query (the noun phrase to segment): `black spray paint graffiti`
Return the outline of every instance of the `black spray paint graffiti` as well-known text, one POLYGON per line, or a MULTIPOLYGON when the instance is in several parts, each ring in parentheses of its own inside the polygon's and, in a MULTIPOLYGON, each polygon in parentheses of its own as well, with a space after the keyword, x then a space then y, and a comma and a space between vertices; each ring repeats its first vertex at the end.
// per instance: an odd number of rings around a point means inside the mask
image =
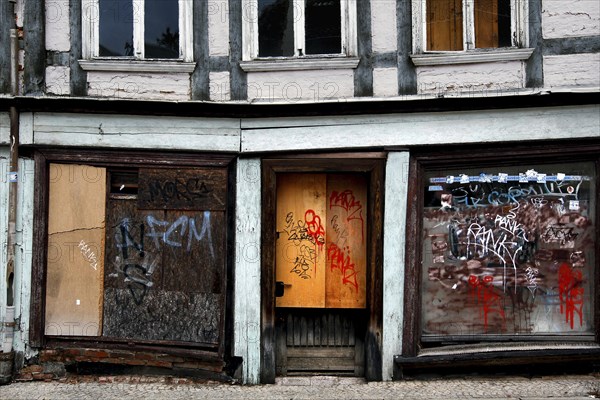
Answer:
MULTIPOLYGON (((183 215, 173 222, 158 220, 151 215, 146 216, 146 224, 139 223, 139 240, 135 240, 131 232, 133 227, 129 218, 124 218, 119 224, 115 234, 115 244, 121 251, 122 258, 118 255, 115 261, 116 270, 124 275, 127 286, 136 304, 140 305, 147 293, 148 289, 153 286, 152 276, 159 265, 159 256, 145 248, 144 237, 151 237, 157 251, 160 255, 161 242, 172 248, 182 248, 187 235, 187 243, 185 247, 186 252, 191 251, 194 241, 200 241, 206 238, 208 242, 210 252, 213 260, 215 256, 212 243, 210 219, 210 211, 205 211, 203 217, 202 225, 199 233, 196 227, 196 220, 183 215), (145 233, 147 224, 150 228, 150 233, 145 233)), ((112 274, 113 277, 119 274, 112 274)))
POLYGON ((156 181, 149 183, 150 195, 151 200, 154 201, 157 197, 162 199, 166 203, 173 199, 191 201, 198 199, 205 198, 211 191, 204 182, 201 181, 197 178, 191 178, 184 181, 183 179, 176 179, 173 181, 168 181, 164 182, 156 181))

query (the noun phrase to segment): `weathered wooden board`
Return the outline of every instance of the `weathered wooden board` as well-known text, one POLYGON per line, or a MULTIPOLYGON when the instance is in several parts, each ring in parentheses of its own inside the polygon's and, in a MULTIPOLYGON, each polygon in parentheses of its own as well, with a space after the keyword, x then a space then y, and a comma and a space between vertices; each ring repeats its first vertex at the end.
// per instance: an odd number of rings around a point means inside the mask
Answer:
POLYGON ((227 187, 227 171, 223 169, 140 169, 139 176, 138 209, 168 209, 191 210, 225 210, 227 187))
POLYGON ((160 340, 177 341, 212 344, 218 344, 220 340, 220 318, 223 305, 223 298, 221 294, 201 293, 187 293, 176 291, 159 291, 149 290, 142 302, 138 304, 127 289, 106 288, 105 292, 104 327, 103 336, 145 340, 160 340))
POLYGON ((462 0, 427 0, 426 6, 427 14, 427 50, 431 51, 442 50, 463 50, 463 31, 462 0))
POLYGON ((283 297, 277 298, 277 307, 325 307, 325 278, 326 274, 325 265, 326 256, 325 252, 326 180, 326 174, 279 174, 277 178, 277 204, 276 227, 277 234, 276 249, 276 280, 286 283, 283 297))
POLYGON ((106 183, 106 169, 77 165, 51 164, 50 169, 47 275, 46 288, 45 335, 76 336, 97 336, 101 335, 102 319, 102 301, 103 287, 106 183))
POLYGON ((326 298, 326 308, 366 308, 367 244, 367 234, 366 230, 367 216, 367 176, 354 174, 328 174, 327 179, 327 222, 326 229, 327 233, 326 242, 327 253, 326 298))
MULTIPOLYGON (((172 234, 165 236, 163 255, 163 281, 164 289, 170 291, 180 291, 188 293, 221 293, 221 288, 224 277, 225 251, 225 231, 226 225, 224 212, 212 211, 197 212, 167 211, 164 219, 170 225, 164 228, 166 233, 172 230, 172 234)), ((214 310, 217 314, 220 310, 214 310)))
POLYGON ((475 44, 477 48, 493 48, 498 47, 498 0, 478 0, 475 4, 474 14, 475 24, 475 44))

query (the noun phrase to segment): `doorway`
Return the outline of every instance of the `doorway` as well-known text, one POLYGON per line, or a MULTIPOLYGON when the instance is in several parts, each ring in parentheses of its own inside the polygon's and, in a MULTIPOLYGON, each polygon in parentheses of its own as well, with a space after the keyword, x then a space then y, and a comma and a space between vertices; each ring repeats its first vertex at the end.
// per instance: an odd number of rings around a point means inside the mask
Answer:
POLYGON ((364 352, 362 344, 365 332, 366 284, 368 266, 365 223, 367 207, 367 178, 365 174, 351 173, 283 173, 277 175, 276 250, 275 270, 276 288, 276 363, 278 375, 331 373, 360 376, 364 373, 364 352))
POLYGON ((380 358, 381 340, 381 245, 383 184, 382 179, 382 163, 378 160, 353 160, 350 166, 327 159, 314 160, 309 169, 303 161, 296 159, 283 162, 271 161, 264 162, 263 175, 263 254, 262 297, 263 301, 262 338, 262 380, 266 383, 274 381, 275 376, 320 374, 350 376, 364 376, 368 379, 379 379, 381 366, 380 358))

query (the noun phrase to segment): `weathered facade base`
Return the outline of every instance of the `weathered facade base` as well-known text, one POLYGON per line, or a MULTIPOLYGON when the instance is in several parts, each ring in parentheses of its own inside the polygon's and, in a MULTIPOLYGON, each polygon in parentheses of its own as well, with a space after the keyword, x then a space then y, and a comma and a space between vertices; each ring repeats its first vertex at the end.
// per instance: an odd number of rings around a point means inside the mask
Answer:
POLYGON ((53 348, 40 351, 37 361, 26 366, 20 370, 14 379, 23 381, 30 380, 38 380, 59 379, 65 377, 68 373, 83 374, 109 374, 113 375, 128 374, 163 375, 200 378, 221 381, 232 381, 230 371, 226 371, 224 363, 219 359, 210 360, 205 357, 194 357, 189 355, 175 354, 149 350, 144 351, 136 350, 76 347, 68 347, 64 348, 53 348))
POLYGON ((506 373, 507 367, 514 375, 533 375, 561 373, 567 371, 574 373, 597 372, 600 367, 599 359, 600 353, 600 346, 588 344, 554 346, 550 344, 519 344, 515 343, 511 345, 502 344, 496 346, 492 344, 473 346, 448 346, 442 350, 424 351, 417 357, 405 357, 398 355, 394 357, 394 380, 437 374, 449 375, 506 373))

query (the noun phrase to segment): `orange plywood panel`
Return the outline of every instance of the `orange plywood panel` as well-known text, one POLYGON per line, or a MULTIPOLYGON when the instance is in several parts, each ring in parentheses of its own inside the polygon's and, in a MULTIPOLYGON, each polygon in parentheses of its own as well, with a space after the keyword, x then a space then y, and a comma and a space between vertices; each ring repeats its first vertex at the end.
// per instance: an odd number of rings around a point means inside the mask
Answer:
POLYGON ((336 174, 330 174, 327 178, 327 218, 326 229, 327 233, 326 242, 327 254, 326 267, 327 271, 326 282, 326 308, 366 308, 367 236, 366 230, 367 216, 367 180, 364 175, 336 174))
POLYGON ((286 283, 283 297, 277 297, 276 306, 281 307, 325 307, 325 267, 326 255, 325 251, 326 233, 326 174, 278 174, 277 179, 277 202, 276 225, 277 232, 276 253, 276 280, 286 283))

